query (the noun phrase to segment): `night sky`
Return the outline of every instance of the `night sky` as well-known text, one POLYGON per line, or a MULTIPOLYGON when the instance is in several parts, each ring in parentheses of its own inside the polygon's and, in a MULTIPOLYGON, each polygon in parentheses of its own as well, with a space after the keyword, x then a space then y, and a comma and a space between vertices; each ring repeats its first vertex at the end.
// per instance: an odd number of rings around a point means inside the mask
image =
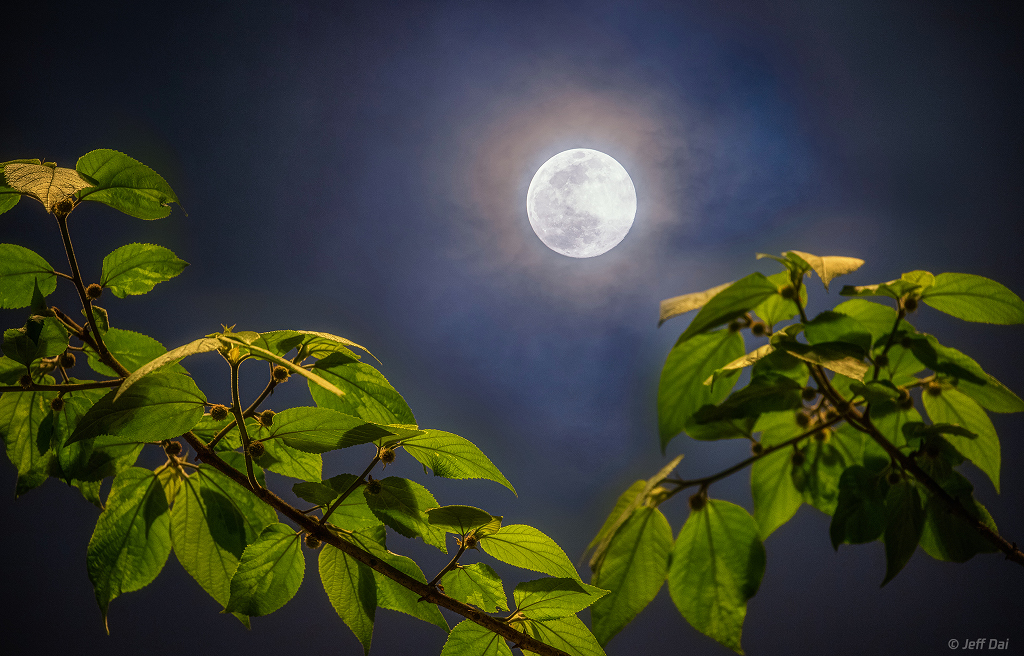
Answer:
MULTIPOLYGON (((95 203, 77 209, 70 225, 87 284, 98 277, 102 256, 133 240, 167 246, 192 266, 145 297, 103 298, 113 325, 149 334, 171 348, 234 323, 239 330, 312 329, 343 335, 369 348, 423 425, 473 439, 516 486, 518 499, 496 483, 429 478, 406 456, 393 470, 428 485, 442 504, 468 503, 547 532, 576 561, 622 490, 682 452, 684 477, 710 474, 748 455, 746 443, 700 443, 682 435, 659 453, 655 399, 660 367, 692 314, 657 327, 658 301, 776 267, 753 256, 791 249, 864 258, 864 268, 837 283, 876 284, 915 269, 981 274, 1024 294, 1021 221, 1024 216, 1024 22, 1019 2, 561 2, 208 3, 177 11, 161 3, 24 3, 4 9, 3 89, 0 93, 0 161, 38 156, 68 167, 96 147, 121 150, 161 172, 183 202, 167 219, 145 223, 95 203), (552 155, 575 146, 608 152, 630 172, 639 199, 635 225, 620 245, 597 259, 571 259, 547 249, 530 229, 524 202, 532 174, 552 155)), ((329 605, 309 553, 304 586, 287 606, 245 630, 198 587, 172 556, 154 584, 113 601, 107 637, 85 568, 85 550, 98 510, 54 479, 14 502, 14 467, 0 466, 4 653, 359 654, 359 644, 329 605)), ((881 543, 831 549, 826 515, 807 506, 766 541, 768 567, 759 592, 749 605, 743 640, 748 654, 941 654, 950 638, 1004 638, 1021 649, 1024 571, 997 555, 980 555, 964 565, 936 562, 919 550, 897 579, 879 590, 886 566, 881 543)), ((966 324, 924 307, 912 321, 967 354, 1010 388, 1024 393, 1020 327, 966 324)), ((963 467, 1006 538, 1024 543, 1024 418, 992 415, 1002 440, 1002 494, 971 466, 963 467)), ((608 655, 731 653, 685 624, 663 589, 654 603, 608 645, 608 655)), ((0 219, 0 241, 34 248, 59 270, 68 269, 55 223, 35 201, 25 200, 0 219)), ((438 654, 446 636, 434 626, 380 609, 371 654, 438 654)), ((227 367, 214 354, 184 362, 211 400, 227 401, 227 367)), ((416 557, 430 577, 448 561, 444 555, 393 534, 389 547, 416 557)), ((746 471, 712 487, 710 494, 752 508, 746 471)), ((372 454, 368 450, 325 456, 325 476, 361 470, 372 454)), ((311 404, 304 384, 282 386, 269 407, 311 404)), ((677 533, 687 512, 682 494, 662 507, 677 533)), ((508 591, 536 574, 496 564, 508 591)), ((813 312, 836 302, 814 278, 810 286, 813 312)), ((251 397, 262 388, 263 367, 254 366, 241 391, 251 397)), ((49 302, 71 308, 76 296, 63 284, 49 302)), ((3 311, 4 328, 22 325, 24 311, 3 311)), ((294 480, 270 475, 270 487, 286 493, 294 480)))

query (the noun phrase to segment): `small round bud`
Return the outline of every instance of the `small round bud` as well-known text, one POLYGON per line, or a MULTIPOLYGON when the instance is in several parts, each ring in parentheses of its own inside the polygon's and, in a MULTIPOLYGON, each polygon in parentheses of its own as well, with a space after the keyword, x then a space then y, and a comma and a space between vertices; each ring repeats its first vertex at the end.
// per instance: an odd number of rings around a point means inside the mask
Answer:
POLYGON ((895 485, 901 481, 901 477, 898 471, 893 470, 888 473, 887 477, 887 481, 889 485, 895 485))
POLYGON ((912 348, 914 341, 910 336, 904 336, 900 341, 900 346, 907 349, 912 348))
POLYGON ((250 443, 248 451, 251 458, 258 459, 263 456, 266 450, 265 446, 262 442, 256 441, 250 443))
POLYGON ((929 395, 934 396, 939 396, 942 392, 942 388, 941 384, 935 381, 930 381, 926 387, 926 391, 929 395))
POLYGON ((805 457, 803 453, 799 451, 794 451, 791 457, 791 462, 794 467, 800 467, 805 461, 805 457))
POLYGON ((372 479, 367 483, 367 492, 375 495, 380 493, 382 489, 382 485, 379 481, 372 479))
POLYGON ((694 511, 698 511, 702 509, 706 506, 707 498, 701 493, 699 492, 689 497, 689 507, 694 511))
POLYGON ((875 356, 874 361, 877 367, 887 367, 889 364, 889 357, 883 353, 875 356))
POLYGON ((395 450, 389 447, 386 447, 381 449, 378 455, 381 462, 387 465, 393 463, 395 459, 395 450))
POLYGON ((757 336, 764 336, 767 331, 766 325, 762 321, 758 321, 751 324, 750 329, 752 335, 757 336))
POLYGON ((813 436, 815 440, 820 442, 824 442, 828 441, 833 432, 832 428, 826 427, 815 432, 813 436))
POLYGON ((261 412, 256 415, 257 420, 261 426, 266 427, 272 426, 274 417, 276 413, 272 410, 268 409, 261 412))
POLYGON ((742 328, 742 324, 737 321, 733 321, 728 324, 728 330, 733 333, 738 332, 742 328))
POLYGON ((29 374, 25 374, 20 377, 19 381, 19 385, 24 389, 30 389, 33 384, 33 380, 29 374))
POLYGON ((74 202, 69 198, 65 198, 54 205, 53 210, 54 215, 62 217, 66 217, 74 208, 74 202))
POLYGON ((810 423, 810 416, 806 412, 800 411, 795 414, 795 420, 798 426, 802 428, 806 428, 810 423))
POLYGON ((182 446, 180 442, 176 441, 170 441, 164 444, 164 449, 165 453, 169 456, 176 456, 180 454, 182 450, 182 446))
POLYGON ((780 290, 780 293, 783 298, 790 300, 796 298, 796 291, 794 287, 790 285, 787 285, 780 290))
POLYGON ((211 407, 210 411, 210 415, 213 420, 217 421, 221 421, 227 418, 229 411, 227 407, 220 404, 216 404, 211 407))
POLYGON ((89 299, 93 300, 97 300, 102 296, 103 288, 98 284, 94 283, 89 285, 86 289, 86 295, 89 299))
POLYGON ((64 408, 65 404, 64 399, 59 396, 51 400, 50 405, 51 409, 55 412, 60 412, 64 408))
POLYGON ((817 397, 818 393, 817 389, 810 387, 805 387, 802 391, 801 395, 803 400, 808 401, 812 401, 817 397))
POLYGON ((60 365, 65 368, 69 368, 73 367, 76 363, 76 357, 73 353, 69 352, 65 352, 60 355, 59 360, 60 365))
POLYGON ((754 442, 751 446, 751 451, 753 455, 761 455, 764 451, 764 446, 758 442, 754 442))
POLYGON ((465 548, 468 549, 472 548, 476 548, 479 542, 478 537, 477 539, 474 535, 470 535, 465 538, 464 543, 465 548))
POLYGON ((278 383, 284 382, 289 379, 290 374, 289 370, 285 366, 278 365, 273 368, 272 375, 274 381, 278 383))
POLYGON ((903 301, 903 305, 904 309, 908 312, 915 312, 918 307, 918 300, 912 297, 908 297, 903 301))
POLYGON ((304 542, 306 547, 312 550, 317 549, 321 544, 321 540, 313 534, 307 533, 304 538, 304 542))

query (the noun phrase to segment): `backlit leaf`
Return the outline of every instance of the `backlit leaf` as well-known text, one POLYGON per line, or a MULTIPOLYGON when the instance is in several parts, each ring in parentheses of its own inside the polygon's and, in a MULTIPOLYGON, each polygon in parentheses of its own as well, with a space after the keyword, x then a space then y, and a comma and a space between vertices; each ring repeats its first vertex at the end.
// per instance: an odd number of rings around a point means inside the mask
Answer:
POLYGON ((984 410, 971 398, 955 389, 943 389, 938 396, 926 392, 922 397, 926 411, 933 422, 959 425, 975 434, 973 438, 949 432, 943 436, 962 456, 970 460, 989 477, 998 493, 1000 487, 999 483, 1001 460, 1000 445, 994 426, 984 410))
POLYGON ((61 201, 71 197, 77 192, 89 186, 89 182, 85 180, 73 169, 30 163, 21 163, 13 162, 5 165, 4 170, 7 186, 39 200, 46 208, 48 212, 52 212, 54 206, 61 201))
POLYGON ((1000 283, 978 275, 955 273, 943 273, 936 275, 934 285, 925 290, 921 297, 922 301, 932 307, 962 320, 998 324, 1017 324, 1024 323, 1024 301, 1018 296, 1000 283))
POLYGON ((496 532, 481 539, 479 543, 482 550, 498 560, 514 566, 551 575, 555 577, 568 577, 580 582, 580 577, 564 552, 552 539, 537 529, 529 526, 520 524, 504 526, 496 532))
POLYGON ((468 440, 457 435, 440 430, 426 429, 422 434, 402 440, 401 446, 418 461, 432 470, 435 476, 456 479, 469 479, 480 478, 500 483, 515 494, 514 488, 481 450, 468 440))
POLYGON ((919 492, 911 481, 902 481, 890 487, 885 500, 885 525, 883 534, 886 556, 886 571, 883 586, 895 577, 910 559, 918 544, 925 520, 925 514, 919 492))
POLYGON ((778 288, 762 274, 755 272, 733 283, 711 298, 695 317, 681 336, 679 341, 684 341, 694 336, 731 320, 755 308, 772 295, 778 294, 778 288))
POLYGON ((255 541, 246 547, 230 583, 230 597, 225 610, 252 616, 260 616, 269 614, 281 607, 294 596, 301 584, 304 574, 304 563, 300 535, 285 524, 275 523, 266 527, 255 541))
POLYGON ((382 424, 417 424, 414 415, 402 397, 390 384, 378 370, 367 364, 353 360, 341 354, 333 354, 317 362, 313 369, 323 378, 346 392, 345 396, 339 397, 310 383, 310 391, 317 405, 361 418, 366 421, 382 424))
POLYGON ((190 355, 209 352, 221 348, 221 344, 217 339, 205 337, 195 340, 189 343, 171 350, 135 370, 118 388, 115 397, 115 401, 142 378, 163 367, 177 362, 190 355))
POLYGON ((492 521, 493 517, 485 511, 471 506, 451 505, 426 510, 426 513, 430 524, 445 531, 459 535, 466 535, 475 529, 492 521))
POLYGON ((425 510, 438 507, 437 501, 425 487, 413 481, 398 477, 389 477, 379 481, 381 490, 377 493, 372 493, 369 486, 364 486, 363 492, 370 510, 384 523, 405 537, 421 537, 426 543, 438 548, 443 552, 447 552, 445 541, 447 535, 444 531, 430 525, 425 510))
POLYGON ((339 616, 352 631, 363 646, 364 654, 368 654, 370 649, 377 601, 377 591, 373 570, 335 548, 324 546, 319 553, 319 571, 322 582, 331 604, 339 616))
MULTIPOLYGON (((20 495, 42 484, 48 476, 51 457, 49 433, 40 430, 44 420, 50 412, 50 401, 58 396, 56 392, 46 392, 37 391, 10 393, 0 396, 0 437, 4 442, 8 459, 17 469, 17 486, 16 495, 20 495)), ((53 380, 47 377, 46 384, 53 384, 53 380)))
POLYGON ((661 301, 660 307, 659 326, 668 319, 702 307, 707 304, 710 299, 734 283, 729 282, 704 291, 682 295, 661 301))
MULTIPOLYGON (((573 656, 605 656, 605 653, 595 637, 581 620, 574 616, 547 620, 523 620, 521 630, 538 640, 561 650, 573 656)), ((523 649, 524 653, 533 653, 523 649)))
POLYGON ((864 264, 864 260, 857 258, 841 256, 818 256, 800 251, 788 251, 798 256, 810 266, 820 277, 827 292, 830 283, 834 278, 857 270, 864 264))
POLYGON ((178 201, 176 195, 164 179, 149 167, 122 153, 107 149, 99 149, 82 156, 76 164, 76 170, 88 183, 78 196, 82 199, 101 202, 134 217, 147 220, 163 218, 170 214, 170 203, 178 201))
POLYGON ((269 430, 268 444, 277 439, 292 448, 315 454, 371 442, 387 437, 407 438, 421 434, 421 431, 378 425, 357 417, 325 408, 298 407, 288 409, 276 414, 272 425, 269 430))
POLYGON ((506 596, 501 580, 493 569, 485 563, 476 563, 466 566, 459 565, 456 569, 447 572, 440 581, 446 595, 465 603, 472 604, 487 612, 505 612, 509 610, 506 596))
POLYGON ((555 619, 576 614, 608 594, 608 591, 582 583, 570 578, 543 578, 518 584, 514 591, 514 598, 518 612, 532 619, 540 620, 555 619))
POLYGON ((463 620, 452 629, 442 650, 441 656, 511 656, 511 652, 504 638, 481 626, 469 620, 463 620))
POLYGON ((0 308, 21 308, 29 306, 32 300, 34 288, 37 284, 42 295, 47 296, 56 289, 56 276, 52 267, 38 254, 26 248, 11 244, 0 244, 0 308))
POLYGON ((174 253, 168 249, 157 245, 134 243, 118 248, 103 259, 100 285, 110 289, 117 298, 124 298, 128 295, 138 295, 147 293, 157 284, 177 276, 188 264, 176 257, 174 253))

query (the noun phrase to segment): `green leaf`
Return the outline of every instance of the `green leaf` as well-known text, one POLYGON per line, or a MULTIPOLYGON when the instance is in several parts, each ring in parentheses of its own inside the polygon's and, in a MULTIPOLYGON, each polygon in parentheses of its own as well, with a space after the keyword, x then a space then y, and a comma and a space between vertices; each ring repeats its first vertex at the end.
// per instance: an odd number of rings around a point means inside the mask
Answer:
POLYGON ((993 377, 983 371, 979 364, 968 356, 953 348, 941 345, 934 336, 923 334, 911 337, 911 349, 919 361, 932 370, 947 377, 960 391, 974 399, 983 407, 991 411, 1004 413, 1024 411, 1024 401, 993 377))
POLYGON ((115 393, 111 392, 102 398, 86 413, 69 439, 68 444, 102 435, 110 435, 142 439, 146 441, 156 441, 176 437, 186 432, 198 423, 203 414, 206 398, 188 375, 171 372, 152 375, 142 380, 132 387, 129 393, 122 393, 119 399, 115 400, 115 393))
POLYGON ((122 472, 115 478, 104 509, 99 518, 87 548, 87 564, 89 576, 106 626, 108 603, 122 594, 140 589, 152 581, 159 574, 171 551, 170 518, 165 494, 156 475, 151 471, 140 468, 132 468, 122 472))
POLYGON ((881 296, 898 299, 912 292, 920 290, 921 285, 901 279, 899 279, 873 285, 855 286, 844 286, 840 293, 842 296, 881 296))
POLYGON ((278 439, 289 447, 309 453, 319 454, 329 451, 372 442, 387 437, 410 438, 424 433, 420 431, 391 426, 383 426, 330 409, 309 407, 297 407, 288 409, 276 414, 267 439, 267 447, 274 440, 278 439))
MULTIPOLYGON (((779 293, 769 297, 752 311, 769 326, 791 319, 799 313, 799 308, 793 299, 784 298, 781 294, 781 289, 790 284, 790 275, 787 270, 767 277, 769 281, 777 286, 779 293)), ((806 285, 800 288, 801 303, 806 305, 807 299, 806 285)))
POLYGON ((702 307, 708 303, 713 297, 734 283, 730 282, 699 292, 682 295, 661 301, 660 306, 659 326, 670 318, 702 307))
POLYGON ((847 424, 843 424, 825 439, 813 438, 807 441, 799 451, 799 465, 794 464, 792 471, 793 484, 803 496, 805 502, 830 515, 834 514, 840 494, 840 476, 849 466, 861 463, 863 459, 865 439, 863 435, 847 424))
MULTIPOLYGON (((871 333, 872 344, 878 344, 886 339, 894 327, 897 316, 896 310, 884 305, 857 298, 840 303, 834 308, 833 312, 847 316, 857 321, 859 326, 871 333)), ((900 327, 904 329, 910 326, 903 320, 900 327)))
POLYGON ((795 487, 792 477, 793 469, 792 452, 786 449, 782 449, 763 456, 753 463, 751 470, 751 486, 754 508, 754 517, 757 522, 761 536, 765 539, 773 532, 792 518, 803 502, 803 494, 795 487))
MULTIPOLYGON (((297 374, 318 385, 322 388, 337 396, 344 396, 345 392, 318 375, 287 359, 282 358, 271 351, 246 342, 236 334, 224 334, 217 338, 223 346, 230 348, 235 346, 244 345, 251 356, 260 359, 285 367, 293 374, 297 374)), ((258 334, 252 332, 252 336, 258 339, 258 334)))
POLYGON ((441 656, 511 656, 512 652, 503 638, 487 629, 469 620, 463 620, 452 629, 442 650, 441 656))
MULTIPOLYGON (((93 316, 97 325, 97 329, 101 336, 105 336, 110 329, 109 320, 109 313, 103 308, 94 304, 90 304, 93 311, 93 316)), ((89 315, 88 315, 85 308, 80 311, 87 323, 89 315)))
POLYGON ((841 342, 852 345, 858 349, 862 357, 870 351, 873 340, 872 334, 857 319, 839 312, 827 311, 819 314, 811 321, 804 325, 804 330, 808 343, 813 345, 824 344, 831 342, 841 342))
POLYGON ((853 379, 861 380, 870 367, 857 356, 857 347, 841 342, 833 342, 811 345, 807 345, 788 340, 777 343, 777 347, 804 361, 819 365, 825 368, 853 379))
MULTIPOLYGON (((104 343, 117 360, 130 371, 135 370, 165 353, 166 349, 161 343, 149 336, 126 330, 111 328, 106 331, 103 336, 104 343)), ((86 352, 89 366, 97 373, 114 378, 121 377, 118 373, 106 365, 102 363, 95 351, 89 348, 86 352)), ((184 369, 179 366, 172 370, 181 373, 185 373, 184 369)))
POLYGON ((894 578, 910 559, 918 544, 925 521, 925 515, 919 492, 911 481, 901 481, 889 488, 885 501, 885 525, 883 534, 886 556, 886 573, 882 586, 894 578))
POLYGON ((596 602, 592 609, 593 630, 600 644, 605 645, 655 598, 666 577, 673 544, 671 527, 659 508, 639 507, 616 533, 591 581, 593 585, 611 592, 596 602))
POLYGON ((707 423, 722 420, 730 420, 746 418, 755 418, 763 412, 779 411, 801 407, 802 403, 800 396, 803 386, 787 376, 772 372, 768 374, 753 377, 748 385, 734 393, 717 406, 706 405, 699 409, 694 418, 697 423, 707 423))
POLYGON ((906 445, 905 434, 905 427, 909 424, 921 422, 921 417, 915 408, 902 409, 893 400, 876 400, 870 407, 869 415, 872 421, 879 430, 894 446, 901 447, 906 445))
POLYGON ((978 275, 955 273, 943 273, 936 275, 934 285, 925 290, 921 297, 923 302, 936 309, 963 320, 997 324, 1017 324, 1024 323, 1024 301, 1018 296, 1000 283, 978 275))
MULTIPOLYGON (((305 452, 292 448, 285 443, 273 440, 266 441, 261 439, 265 447, 265 452, 260 458, 253 460, 265 469, 286 476, 306 481, 320 481, 322 477, 322 457, 318 454, 305 452)), ((259 431, 264 432, 265 428, 259 431)), ((254 434, 250 434, 251 439, 254 434)))
POLYGON ((320 376, 346 392, 345 396, 339 397, 324 390, 310 382, 310 391, 317 405, 361 418, 366 421, 382 424, 417 424, 414 415, 402 397, 390 384, 378 370, 367 364, 353 360, 341 353, 336 353, 318 361, 313 368, 320 376))
MULTIPOLYGON (((749 352, 714 371, 713 374, 703 381, 704 386, 712 386, 726 374, 751 366, 777 351, 772 344, 764 344, 753 351, 749 352)), ((695 340, 689 340, 689 343, 695 340)))
POLYGON ((922 395, 925 408, 932 422, 954 424, 965 428, 978 436, 973 438, 951 433, 945 434, 945 439, 964 457, 970 460, 989 477, 998 493, 1001 461, 1000 445, 994 426, 981 406, 968 396, 954 389, 943 389, 938 396, 928 393, 922 395))
POLYGON ((871 381, 865 384, 854 381, 850 386, 850 390, 854 393, 862 397, 870 403, 884 403, 899 398, 899 392, 891 382, 887 381, 871 381))
POLYGON ((668 575, 668 587, 671 598, 682 615, 693 627, 731 649, 742 655, 741 636, 747 601, 757 592, 765 568, 765 555, 755 520, 742 508, 729 502, 711 499, 702 509, 693 511, 680 531, 673 550, 668 575))
POLYGON ((174 253, 168 249, 157 245, 134 243, 118 248, 103 259, 100 285, 110 289, 117 298, 124 298, 128 295, 140 295, 151 291, 158 283, 169 280, 179 274, 189 264, 176 257, 174 253))
POLYGON ((2 347, 3 353, 8 357, 27 366, 39 358, 56 356, 67 349, 69 336, 67 331, 56 318, 33 315, 28 320, 22 329, 9 329, 4 332, 4 339, 2 347))
POLYGON ((573 656, 605 656, 605 653, 595 637, 581 620, 574 616, 548 620, 520 620, 523 624, 522 631, 538 640, 563 651, 573 656))
POLYGON ((460 565, 455 569, 448 572, 443 576, 440 582, 445 594, 462 602, 475 605, 486 612, 509 612, 507 598, 501 580, 493 569, 485 563, 475 563, 467 566, 460 565))
MULTIPOLYGON (((604 541, 606 549, 615 532, 621 527, 639 504, 634 505, 634 501, 645 491, 647 480, 641 479, 636 481, 619 496, 613 509, 598 532, 588 545, 584 552, 584 558, 604 541)), ((591 566, 598 564, 596 560, 591 566)))
POLYGON ((0 383, 7 385, 13 385, 18 384, 20 377, 26 373, 26 366, 22 363, 16 361, 6 356, 0 356, 0 383))
POLYGON ((778 288, 762 274, 755 272, 737 281, 711 298, 695 317, 681 336, 679 341, 684 341, 696 335, 727 322, 752 310, 773 295, 778 294, 778 288))
POLYGON ((73 197, 75 193, 87 187, 90 183, 84 179, 75 170, 38 163, 39 160, 26 160, 5 163, 3 170, 8 188, 37 199, 51 212, 56 204, 63 200, 73 197))
MULTIPOLYGON (((336 507, 330 518, 331 524, 350 530, 359 530, 370 529, 384 525, 370 509, 363 494, 351 493, 342 503, 336 507)), ((309 482, 294 484, 293 489, 297 496, 317 505, 324 506, 329 504, 349 487, 358 478, 350 474, 340 474, 321 483, 309 482)))
POLYGON ((351 630, 363 646, 364 654, 368 654, 370 649, 377 601, 377 590, 373 570, 345 554, 341 550, 325 546, 319 553, 319 571, 325 592, 338 615, 351 630))
POLYGON ((475 507, 460 505, 451 505, 437 508, 428 509, 426 513, 430 524, 447 532, 459 535, 466 535, 475 529, 491 522, 494 518, 488 513, 475 507))
POLYGON ((401 446, 420 463, 432 470, 435 476, 456 479, 485 479, 500 483, 515 494, 515 489, 480 449, 467 439, 454 434, 438 430, 426 429, 422 434, 402 440, 401 446))
POLYGON ((10 309, 28 307, 32 301, 34 286, 38 285, 42 296, 49 296, 56 288, 56 276, 53 268, 46 260, 36 253, 26 248, 10 244, 0 244, 0 308, 10 309))
POLYGON ((369 485, 363 487, 363 492, 370 510, 385 524, 407 538, 420 537, 426 543, 436 547, 446 553, 445 532, 430 525, 425 510, 438 507, 437 501, 425 487, 413 481, 398 477, 389 477, 380 481, 380 492, 372 493, 369 485))
POLYGON ((506 525, 496 532, 481 539, 479 543, 484 552, 502 562, 518 567, 547 574, 556 577, 567 577, 582 583, 576 570, 562 549, 549 537, 537 529, 526 525, 506 525))
POLYGON ((0 186, 0 214, 2 214, 13 208, 20 200, 21 194, 12 188, 0 186))
MULTIPOLYGON (((932 557, 938 560, 957 562, 965 562, 978 553, 989 553, 997 551, 996 547, 981 536, 974 527, 950 511, 940 499, 932 494, 925 505, 925 520, 920 539, 921 548, 932 557)), ((985 507, 973 498, 970 485, 961 475, 954 473, 966 487, 965 492, 953 495, 970 514, 993 530, 998 531, 995 523, 985 507)))
POLYGON ((855 465, 846 469, 840 478, 838 503, 830 527, 830 535, 833 547, 837 550, 841 543, 859 544, 875 540, 882 534, 886 523, 886 509, 885 502, 888 486, 884 477, 861 466, 855 465))
MULTIPOLYGON (((48 476, 51 457, 49 433, 40 428, 50 412, 50 401, 58 396, 56 392, 44 392, 36 391, 11 393, 0 396, 0 437, 4 442, 8 459, 17 468, 18 476, 16 490, 16 497, 42 484, 48 476)), ((51 385, 54 380, 48 379, 44 382, 51 385)))
POLYGON ((208 352, 221 348, 221 344, 218 339, 205 337, 193 341, 180 347, 173 349, 138 368, 124 381, 118 389, 114 399, 115 401, 142 378, 163 367, 177 362, 190 355, 208 352))
POLYGON ((744 350, 742 335, 723 330, 695 336, 691 339, 678 341, 669 354, 661 373, 658 391, 658 417, 661 446, 663 453, 670 440, 683 431, 698 409, 705 405, 720 403, 730 392, 738 377, 739 371, 718 376, 711 386, 704 384, 717 370, 741 357, 744 350))
POLYGON ((222 606, 227 605, 231 595, 231 580, 246 547, 255 541, 265 527, 277 521, 276 513, 267 505, 215 469, 205 464, 191 475, 181 480, 181 488, 171 512, 171 536, 176 557, 182 566, 203 589, 222 606))
POLYGON ((827 292, 829 288, 829 283, 836 277, 850 273, 857 270, 865 263, 863 259, 841 256, 818 256, 796 250, 786 253, 796 255, 810 266, 820 277, 827 292))
POLYGON ((304 563, 300 535, 285 524, 275 523, 266 527, 255 541, 246 547, 230 583, 230 597, 225 610, 252 616, 260 616, 270 614, 282 606, 294 596, 301 584, 304 574, 304 563))
POLYGON ((76 171, 92 185, 78 193, 80 199, 101 202, 133 217, 148 220, 163 218, 170 214, 169 204, 178 200, 172 189, 162 177, 147 166, 120 152, 107 149, 99 149, 82 156, 76 164, 76 171))
POLYGON ((576 614, 608 594, 606 590, 578 582, 571 578, 544 578, 521 583, 514 589, 514 597, 518 612, 531 619, 538 620, 556 619, 576 614))

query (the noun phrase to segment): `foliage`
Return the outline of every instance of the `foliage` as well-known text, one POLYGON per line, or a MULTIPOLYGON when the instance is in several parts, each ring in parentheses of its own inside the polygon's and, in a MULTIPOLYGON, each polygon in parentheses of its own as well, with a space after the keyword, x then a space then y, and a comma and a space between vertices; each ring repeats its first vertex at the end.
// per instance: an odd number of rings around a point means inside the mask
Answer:
POLYGON ((508 642, 532 653, 588 656, 605 653, 577 615, 607 592, 584 583, 563 550, 542 531, 470 506, 442 506, 422 483, 395 476, 373 477, 405 452, 439 477, 488 479, 516 492, 492 461, 470 440, 446 431, 421 428, 401 395, 376 368, 360 359, 364 348, 341 336, 302 330, 255 332, 226 328, 169 351, 152 337, 110 326, 109 314, 94 303, 106 289, 119 298, 144 294, 181 273, 188 265, 163 246, 136 243, 118 247, 103 259, 99 283, 85 285, 75 257, 67 217, 81 202, 96 201, 143 220, 165 218, 178 198, 163 178, 136 160, 113 150, 96 150, 80 158, 74 170, 33 159, 0 164, 0 213, 13 208, 24 195, 39 200, 59 224, 71 273, 60 273, 38 254, 20 245, 0 244, 0 308, 29 308, 25 326, 5 330, 0 361, 0 435, 18 472, 17 495, 25 494, 53 477, 77 488, 101 510, 87 550, 87 568, 105 624, 112 601, 153 581, 172 553, 202 589, 242 622, 277 611, 293 597, 305 579, 305 550, 319 550, 318 576, 332 606, 369 654, 377 607, 401 611, 450 632, 439 605, 468 618, 451 630, 443 654, 511 654, 508 642), (446 554, 453 534, 457 552, 429 583, 418 563, 394 551, 390 532, 419 539, 446 554), (182 364, 187 358, 220 356, 229 374, 231 398, 212 399, 202 392, 182 364), (549 576, 516 586, 511 610, 502 580, 487 563, 459 563, 468 548, 497 560, 549 576), (273 411, 262 406, 275 388, 297 376, 306 380, 314 405, 273 411), (261 394, 244 405, 238 394, 239 368, 250 360, 268 363, 268 383, 261 394), (340 449, 364 452, 366 467, 361 473, 324 473, 321 454, 340 449), (292 492, 315 507, 301 512, 268 489, 264 469, 296 480, 292 492), (61 279, 70 283, 82 305, 83 325, 49 302, 61 279), (135 466, 143 448, 160 449, 165 461, 153 470, 135 466), (77 362, 100 375, 74 378, 68 373, 77 362), (112 477, 110 492, 102 499, 101 484, 112 477))
POLYGON ((1024 302, 1003 285, 978 275, 913 271, 883 284, 843 287, 841 295, 854 297, 812 318, 806 314, 807 293, 804 281, 813 271, 827 287, 835 277, 856 271, 862 260, 789 251, 780 257, 759 255, 779 262, 784 271, 768 276, 756 272, 735 282, 663 301, 660 322, 699 309, 672 349, 662 370, 658 398, 661 450, 682 432, 697 440, 747 439, 753 455, 715 475, 689 480, 671 476, 683 457, 679 455, 651 479, 637 481, 623 493, 591 545, 592 583, 610 591, 592 607, 594 633, 603 645, 645 608, 665 582, 679 613, 695 628, 739 653, 747 602, 757 591, 766 564, 763 540, 789 520, 804 502, 831 516, 830 536, 833 547, 882 540, 886 559, 883 586, 904 568, 918 546, 935 559, 964 562, 978 553, 999 551, 1024 566, 1024 553, 997 533, 994 520, 973 495, 973 486, 956 468, 969 461, 986 475, 999 492, 1000 444, 987 412, 1021 412, 1024 402, 966 355, 915 329, 907 319, 922 303, 960 319, 997 324, 1024 324, 1024 302), (708 497, 711 484, 750 467, 754 514, 732 503, 708 497), (659 506, 687 488, 698 488, 689 499, 690 515, 675 537, 659 506), (756 346, 746 353, 743 331, 755 338, 756 346), (743 373, 750 377, 736 389, 743 373))

